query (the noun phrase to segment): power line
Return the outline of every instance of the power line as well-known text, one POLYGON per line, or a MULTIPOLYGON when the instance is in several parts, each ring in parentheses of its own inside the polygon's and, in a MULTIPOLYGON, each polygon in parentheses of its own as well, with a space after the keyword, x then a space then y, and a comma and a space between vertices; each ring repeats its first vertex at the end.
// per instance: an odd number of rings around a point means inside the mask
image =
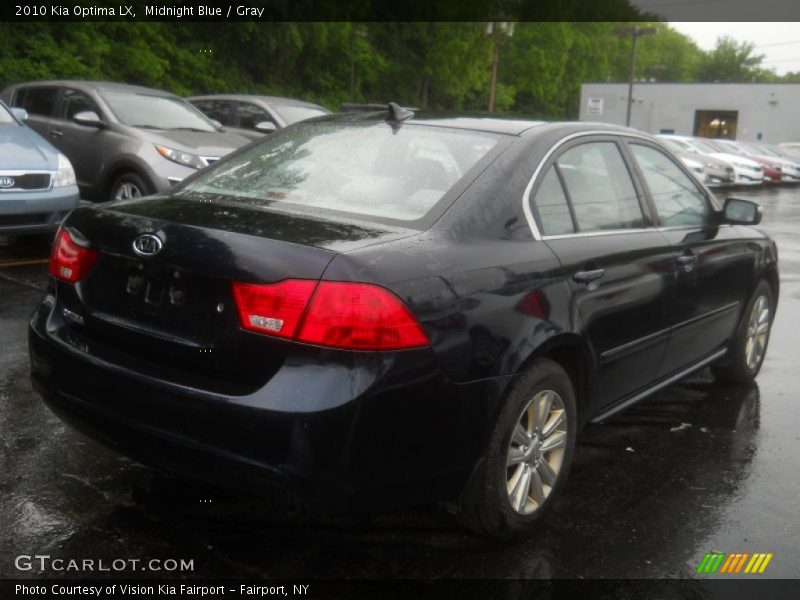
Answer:
POLYGON ((795 57, 797 58, 777 59, 768 59, 761 61, 766 63, 781 62, 800 62, 800 57, 795 57))
POLYGON ((753 47, 757 49, 760 48, 764 48, 784 46, 796 44, 800 44, 800 40, 794 40, 796 41, 792 41, 770 44, 766 44, 753 47))

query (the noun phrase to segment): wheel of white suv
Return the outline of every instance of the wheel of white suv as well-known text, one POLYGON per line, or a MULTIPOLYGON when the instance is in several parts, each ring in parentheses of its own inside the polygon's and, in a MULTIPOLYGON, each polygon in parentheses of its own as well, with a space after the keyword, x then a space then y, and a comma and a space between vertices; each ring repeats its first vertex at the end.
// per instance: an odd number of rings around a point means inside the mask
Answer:
POLYGON ((761 368, 767 349, 775 308, 774 296, 771 286, 763 279, 756 287, 746 308, 743 319, 738 329, 729 355, 723 363, 712 366, 712 371, 717 380, 728 383, 746 383, 754 380, 761 368))
POLYGON ((538 359, 518 379, 508 393, 492 434, 487 452, 455 507, 455 516, 464 525, 481 533, 503 538, 517 537, 531 531, 544 517, 563 488, 574 452, 576 432, 576 404, 573 384, 561 365, 547 359, 538 359))

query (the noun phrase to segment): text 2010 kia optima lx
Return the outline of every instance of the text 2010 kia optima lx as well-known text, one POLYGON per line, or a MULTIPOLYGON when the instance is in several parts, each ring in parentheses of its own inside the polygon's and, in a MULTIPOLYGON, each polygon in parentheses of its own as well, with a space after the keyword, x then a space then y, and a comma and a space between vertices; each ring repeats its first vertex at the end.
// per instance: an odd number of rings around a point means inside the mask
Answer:
POLYGON ((500 537, 521 534, 541 520, 563 487, 581 426, 603 419, 705 365, 726 381, 750 381, 760 370, 778 297, 776 245, 756 228, 761 208, 744 200, 728 199, 724 207, 654 138, 614 126, 477 119, 423 119, 393 105, 385 113, 336 115, 298 124, 232 154, 162 195, 76 209, 57 235, 50 269, 54 285, 31 318, 30 337, 32 379, 38 391, 64 419, 114 448, 160 470, 245 493, 279 493, 316 512, 364 511, 441 500, 469 527, 500 537))

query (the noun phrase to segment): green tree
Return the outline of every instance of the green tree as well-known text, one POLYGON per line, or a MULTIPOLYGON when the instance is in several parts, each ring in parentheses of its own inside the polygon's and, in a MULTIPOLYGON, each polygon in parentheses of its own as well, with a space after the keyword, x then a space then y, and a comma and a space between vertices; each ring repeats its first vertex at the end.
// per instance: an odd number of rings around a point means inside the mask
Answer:
POLYGON ((703 58, 699 67, 697 75, 698 80, 712 82, 737 82, 758 81, 765 77, 766 71, 760 67, 765 56, 754 54, 754 45, 749 42, 739 42, 727 35, 717 38, 716 47, 703 58))

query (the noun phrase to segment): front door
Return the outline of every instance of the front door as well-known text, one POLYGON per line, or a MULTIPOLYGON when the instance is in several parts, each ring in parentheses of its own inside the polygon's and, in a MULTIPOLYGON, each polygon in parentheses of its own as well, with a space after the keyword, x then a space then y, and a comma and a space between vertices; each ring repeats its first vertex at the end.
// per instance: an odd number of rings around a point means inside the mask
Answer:
POLYGON ((550 164, 535 193, 533 207, 544 240, 558 257, 573 293, 574 305, 593 353, 597 370, 594 389, 590 391, 591 402, 598 407, 609 406, 649 385, 655 378, 665 353, 668 341, 668 303, 673 294, 675 270, 670 243, 651 224, 649 212, 624 160, 620 142, 611 136, 573 142, 550 164))
POLYGON ((94 193, 98 190, 105 155, 104 146, 107 129, 77 124, 72 119, 78 113, 88 111, 94 112, 103 120, 104 116, 97 104, 85 93, 71 88, 64 88, 60 101, 56 119, 53 119, 49 132, 50 142, 65 154, 70 160, 75 171, 77 182, 83 192, 94 193))
POLYGON ((629 147, 638 167, 656 213, 661 233, 668 238, 672 246, 677 275, 674 297, 670 302, 669 323, 672 330, 668 352, 659 372, 659 376, 666 376, 719 351, 732 336, 744 307, 746 286, 741 283, 741 274, 749 271, 743 242, 731 226, 715 224, 712 205, 707 193, 676 161, 659 148, 646 142, 630 142, 629 147))
POLYGON ((263 139, 265 133, 258 130, 256 127, 259 123, 266 122, 272 123, 277 129, 278 125, 274 117, 266 110, 260 106, 250 102, 235 102, 233 106, 231 128, 231 130, 249 139, 254 140, 263 139))

